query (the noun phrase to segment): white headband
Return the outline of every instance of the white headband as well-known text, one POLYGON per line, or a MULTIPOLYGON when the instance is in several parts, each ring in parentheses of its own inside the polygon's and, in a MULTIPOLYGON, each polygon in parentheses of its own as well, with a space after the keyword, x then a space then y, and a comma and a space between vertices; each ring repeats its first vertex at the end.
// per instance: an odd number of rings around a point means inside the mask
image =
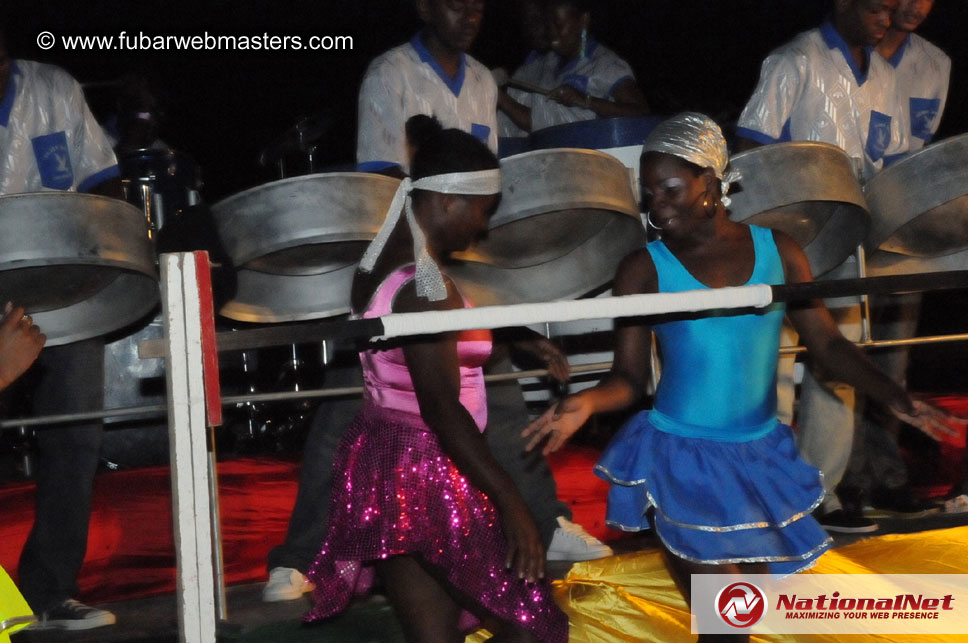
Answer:
POLYGON ((413 241, 416 266, 416 280, 417 294, 432 301, 446 300, 446 286, 439 268, 427 251, 425 235, 417 223, 412 210, 411 191, 418 189, 447 194, 476 195, 492 195, 501 193, 501 174, 499 169, 470 172, 459 172, 429 176, 413 181, 409 178, 404 178, 399 185, 390 205, 384 222, 376 236, 367 248, 360 263, 360 269, 365 272, 372 272, 376 262, 399 219, 401 211, 405 210, 413 241))

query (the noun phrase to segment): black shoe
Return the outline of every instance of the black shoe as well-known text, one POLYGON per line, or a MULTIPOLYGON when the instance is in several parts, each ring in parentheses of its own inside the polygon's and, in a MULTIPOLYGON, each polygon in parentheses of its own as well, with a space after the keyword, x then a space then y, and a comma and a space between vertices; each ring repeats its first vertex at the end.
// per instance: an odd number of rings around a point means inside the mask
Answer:
POLYGON ((52 630, 56 629, 69 630, 86 630, 116 624, 116 617, 112 612, 91 607, 72 599, 68 599, 59 605, 43 612, 38 615, 38 621, 29 626, 29 630, 52 630))
POLYGON ((892 489, 882 487, 874 490, 871 495, 871 503, 873 510, 865 511, 865 515, 879 517, 918 518, 937 512, 938 508, 931 503, 919 500, 914 497, 908 487, 903 487, 892 489))
POLYGON ((818 516, 817 519, 821 526, 828 532, 847 533, 869 533, 877 531, 879 527, 875 522, 865 517, 858 512, 848 512, 842 509, 838 509, 818 516))

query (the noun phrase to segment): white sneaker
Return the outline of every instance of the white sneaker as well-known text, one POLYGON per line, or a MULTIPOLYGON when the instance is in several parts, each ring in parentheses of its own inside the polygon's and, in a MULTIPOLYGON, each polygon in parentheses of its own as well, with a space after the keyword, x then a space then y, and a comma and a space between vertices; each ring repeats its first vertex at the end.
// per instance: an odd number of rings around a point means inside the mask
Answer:
POLYGON ((262 598, 263 602, 273 602, 294 600, 299 598, 304 594, 313 590, 314 586, 305 576, 296 569, 285 567, 277 567, 270 570, 269 579, 263 590, 262 598))
POLYGON ((594 537, 587 533, 583 527, 570 521, 561 515, 557 519, 559 526, 554 532, 553 537, 546 554, 547 560, 576 562, 597 559, 613 555, 612 549, 594 537))

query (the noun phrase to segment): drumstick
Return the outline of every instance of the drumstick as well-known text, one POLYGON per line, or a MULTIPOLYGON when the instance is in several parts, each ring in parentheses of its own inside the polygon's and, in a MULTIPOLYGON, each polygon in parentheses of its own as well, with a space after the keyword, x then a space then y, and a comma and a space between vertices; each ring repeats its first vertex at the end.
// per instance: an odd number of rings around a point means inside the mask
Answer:
POLYGON ((534 93, 546 96, 550 95, 552 90, 547 90, 531 84, 514 79, 509 79, 506 84, 511 87, 530 93, 534 93))

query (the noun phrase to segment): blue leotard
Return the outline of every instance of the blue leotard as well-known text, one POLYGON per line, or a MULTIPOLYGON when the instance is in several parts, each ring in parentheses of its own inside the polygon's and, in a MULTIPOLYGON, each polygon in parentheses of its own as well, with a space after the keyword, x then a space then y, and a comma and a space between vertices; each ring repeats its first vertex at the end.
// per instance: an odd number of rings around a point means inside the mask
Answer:
MULTIPOLYGON (((647 511, 653 507, 656 532, 668 550, 682 559, 710 564, 767 562, 772 573, 789 574, 810 566, 829 546, 830 540, 810 514, 824 496, 819 471, 800 459, 790 428, 776 420, 775 377, 783 309, 779 307, 758 311, 724 311, 696 319, 655 324, 664 366, 652 410, 639 412, 617 433, 596 464, 596 474, 610 482, 606 521, 612 527, 631 531, 649 528, 647 511)), ((660 240, 646 246, 657 270, 660 292, 706 289, 684 267, 660 240)), ((770 230, 750 225, 756 261, 748 284, 784 282, 782 262, 770 230)))
MULTIPOLYGON (((686 436, 722 440, 744 440, 762 437, 776 425, 776 374, 780 329, 785 309, 782 304, 741 316, 734 313, 660 324, 654 327, 663 356, 671 349, 670 359, 663 359, 661 378, 655 396, 653 420, 658 429, 686 436)), ((647 246, 656 268, 660 292, 675 292, 708 288, 690 274, 660 240, 647 246)), ((784 282, 783 268, 771 231, 765 228, 751 227, 755 256, 754 268, 747 284, 779 284, 784 282)))

